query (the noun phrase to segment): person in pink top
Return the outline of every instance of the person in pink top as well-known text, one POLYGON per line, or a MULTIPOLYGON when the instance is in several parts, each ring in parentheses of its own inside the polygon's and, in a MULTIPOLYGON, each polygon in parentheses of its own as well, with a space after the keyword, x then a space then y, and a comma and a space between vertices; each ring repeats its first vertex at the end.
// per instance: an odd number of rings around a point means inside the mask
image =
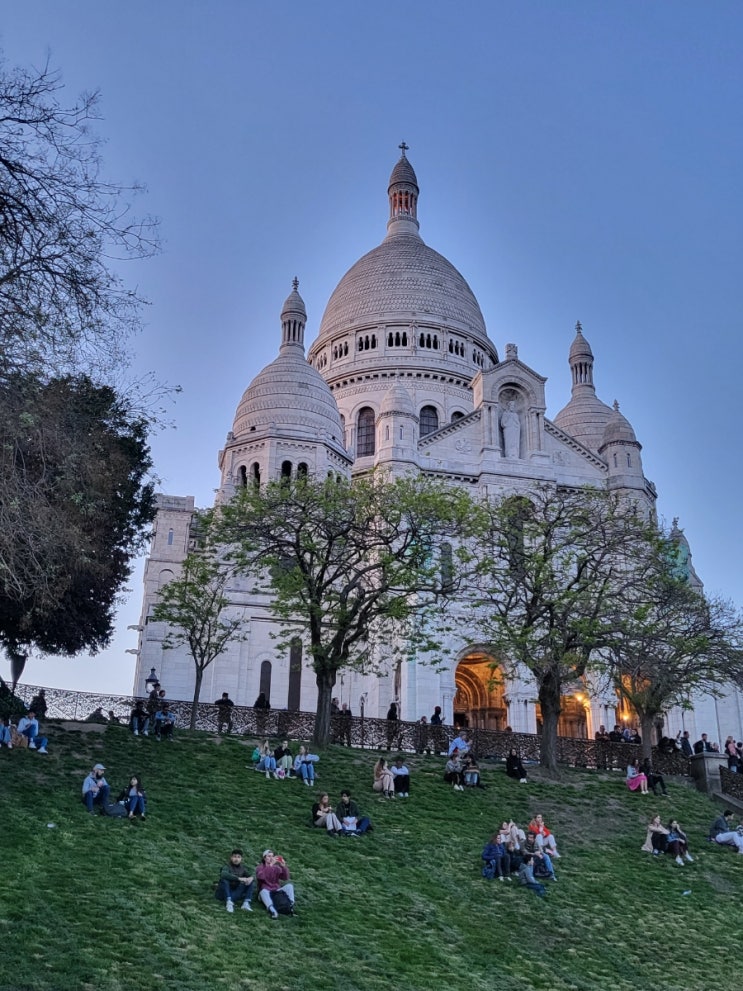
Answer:
POLYGON ((273 902, 273 893, 283 891, 291 903, 292 908, 290 914, 294 914, 293 910, 295 899, 293 886, 290 882, 290 876, 289 871, 282 857, 276 856, 272 850, 268 849, 263 852, 261 863, 256 868, 255 876, 258 883, 258 895, 259 899, 270 913, 272 920, 278 919, 278 913, 273 902))

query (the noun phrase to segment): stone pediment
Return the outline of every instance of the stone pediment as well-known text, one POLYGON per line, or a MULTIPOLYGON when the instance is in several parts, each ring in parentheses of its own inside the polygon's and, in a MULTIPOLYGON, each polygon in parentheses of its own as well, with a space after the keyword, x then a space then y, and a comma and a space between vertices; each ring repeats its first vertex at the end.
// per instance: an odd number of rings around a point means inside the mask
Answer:
POLYGON ((606 462, 593 452, 566 433, 545 417, 544 422, 544 429, 546 434, 554 438, 576 455, 603 473, 606 473, 608 469, 606 462))

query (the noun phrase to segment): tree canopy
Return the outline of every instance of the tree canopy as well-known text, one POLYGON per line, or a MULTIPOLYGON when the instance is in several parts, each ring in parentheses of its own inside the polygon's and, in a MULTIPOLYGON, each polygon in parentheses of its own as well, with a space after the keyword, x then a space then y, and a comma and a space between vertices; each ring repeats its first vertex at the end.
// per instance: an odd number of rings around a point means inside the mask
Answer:
POLYGON ((557 730, 564 685, 582 677, 607 633, 608 619, 620 609, 628 583, 641 582, 646 542, 650 539, 651 527, 633 509, 614 496, 598 490, 545 488, 530 491, 528 498, 519 495, 480 505, 481 530, 477 539, 479 561, 474 593, 477 604, 476 616, 484 638, 506 669, 524 665, 535 677, 542 721, 542 762, 553 774, 557 774, 557 730))
POLYGON ((432 615, 439 621, 443 600, 455 590, 455 567, 446 565, 443 576, 438 547, 447 534, 455 534, 468 522, 472 503, 461 488, 445 486, 420 477, 389 480, 378 474, 351 481, 298 479, 292 482, 275 482, 259 488, 247 486, 220 512, 220 539, 227 544, 238 567, 252 574, 258 586, 271 594, 270 607, 281 623, 283 646, 299 635, 305 640, 316 677, 318 694, 315 742, 322 745, 329 739, 332 690, 339 670, 353 666, 373 671, 377 658, 388 660, 397 651, 416 646, 424 652, 437 644, 432 615))
POLYGON ((42 652, 72 654, 82 649, 98 650, 110 641, 118 592, 129 574, 131 557, 140 550, 154 514, 152 486, 148 479, 151 463, 145 425, 109 387, 97 386, 84 376, 57 378, 46 382, 25 373, 0 380, 0 447, 2 490, 0 501, 0 639, 12 657, 34 647, 42 652))

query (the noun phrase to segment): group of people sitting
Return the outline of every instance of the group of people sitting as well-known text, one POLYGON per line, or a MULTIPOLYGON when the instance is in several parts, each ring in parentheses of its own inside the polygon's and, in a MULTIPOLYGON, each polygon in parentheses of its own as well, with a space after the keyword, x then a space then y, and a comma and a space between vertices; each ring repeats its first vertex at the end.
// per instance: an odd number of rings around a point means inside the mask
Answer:
POLYGON ((134 736, 148 736, 151 728, 157 740, 167 739, 172 740, 177 719, 166 698, 165 690, 157 683, 149 695, 146 708, 143 701, 137 700, 130 714, 129 723, 130 729, 134 736))
POLYGON ((738 826, 734 828, 733 825, 734 814, 731 809, 727 809, 717 817, 712 824, 709 835, 709 840, 720 845, 735 847, 738 854, 743 854, 743 822, 739 822, 738 826))
POLYGON ((410 790, 410 772, 401 755, 397 756, 391 767, 385 758, 380 757, 374 766, 372 787, 374 791, 381 793, 384 798, 393 799, 397 797, 408 798, 410 790))
MULTIPOLYGON (((484 788, 481 778, 479 766, 466 731, 461 731, 457 737, 451 742, 448 753, 448 757, 443 777, 445 782, 452 785, 454 791, 464 791, 466 787, 484 788)), ((523 783, 527 783, 527 775, 521 758, 514 746, 510 751, 506 759, 506 774, 510 777, 523 783)))
POLYGON ((305 746, 300 746, 297 755, 293 756, 287 739, 273 749, 267 738, 262 744, 255 747, 252 754, 252 765, 255 770, 264 774, 267 779, 274 778, 278 780, 289 778, 295 778, 303 780, 306 786, 314 786, 316 775, 315 765, 320 759, 318 755, 310 753, 305 746))
POLYGON ((37 751, 41 754, 47 754, 47 737, 41 734, 38 719, 34 709, 29 709, 26 714, 19 719, 17 726, 14 726, 9 718, 0 718, 0 747, 5 745, 8 749, 19 748, 26 748, 37 751))
POLYGON ((553 861, 560 857, 554 835, 546 825, 542 814, 536 814, 525 831, 512 820, 504 820, 499 830, 490 837, 482 852, 483 876, 487 878, 496 878, 501 881, 510 880, 515 873, 520 883, 540 897, 544 897, 547 889, 541 880, 557 881, 553 861))
POLYGON ((235 902, 240 902, 243 910, 252 912, 252 897, 256 882, 258 886, 258 899, 269 913, 272 920, 277 920, 280 914, 294 915, 295 894, 288 867, 283 857, 268 849, 263 852, 260 863, 256 867, 254 873, 250 874, 243 864, 243 851, 236 847, 231 853, 229 861, 221 870, 215 893, 217 899, 224 902, 228 913, 234 913, 235 902))
POLYGON ((132 821, 138 814, 142 820, 146 818, 147 806, 147 797, 141 779, 138 775, 132 775, 127 786, 122 790, 113 804, 110 799, 110 787, 105 777, 106 768, 102 763, 96 763, 91 771, 84 780, 82 786, 82 801, 89 813, 93 814, 97 807, 103 815, 125 814, 132 821), (118 806, 123 810, 123 814, 112 810, 112 806, 118 806))
POLYGON ((672 855, 679 866, 684 866, 684 861, 693 862, 693 858, 689 851, 687 835, 681 828, 677 819, 672 818, 667 826, 663 826, 660 815, 656 814, 648 824, 646 839, 641 849, 655 856, 666 854, 672 855))
POLYGON ((318 801, 312 805, 312 822, 314 827, 324 828, 328 836, 332 837, 347 836, 360 836, 372 829, 370 818, 361 814, 358 804, 352 799, 350 791, 346 789, 341 794, 341 798, 334 810, 331 804, 328 793, 321 794, 318 801))
POLYGON ((650 788, 656 796, 669 796, 663 775, 654 770, 650 758, 646 758, 642 761, 636 760, 628 765, 626 771, 626 785, 630 791, 638 791, 642 794, 649 794, 650 788))

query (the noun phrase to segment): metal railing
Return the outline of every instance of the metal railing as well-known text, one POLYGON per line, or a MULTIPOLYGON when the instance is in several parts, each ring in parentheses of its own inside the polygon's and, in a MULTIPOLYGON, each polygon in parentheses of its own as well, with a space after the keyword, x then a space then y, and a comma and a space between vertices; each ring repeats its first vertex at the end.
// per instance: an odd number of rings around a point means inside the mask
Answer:
MULTIPOLYGON (((444 754, 459 731, 453 727, 365 717, 345 717, 334 715, 331 721, 331 742, 370 750, 444 754)), ((86 693, 45 687, 46 713, 44 718, 77 721, 107 722, 110 713, 116 722, 128 724, 132 708, 139 700, 150 706, 149 699, 114 694, 86 693)), ((233 734, 258 738, 310 740, 314 731, 316 713, 275 709, 265 710, 235 705, 230 711, 233 734)), ((557 762, 567 766, 624 771, 630 762, 641 758, 641 749, 638 745, 574 738, 558 737, 557 762)), ((523 761, 539 763, 541 755, 540 735, 472 728, 467 731, 475 752, 481 760, 504 760, 514 746, 523 761)), ((667 753, 653 749, 653 768, 664 775, 689 775, 689 759, 679 752, 667 753)), ((219 724, 225 722, 218 705, 201 702, 197 708, 196 729, 216 733, 219 724)), ((190 723, 192 703, 181 700, 167 700, 176 717, 177 727, 186 728, 190 723)), ((19 684, 15 692, 27 706, 42 689, 38 686, 19 684)), ((740 785, 743 792, 743 774, 740 785)))

